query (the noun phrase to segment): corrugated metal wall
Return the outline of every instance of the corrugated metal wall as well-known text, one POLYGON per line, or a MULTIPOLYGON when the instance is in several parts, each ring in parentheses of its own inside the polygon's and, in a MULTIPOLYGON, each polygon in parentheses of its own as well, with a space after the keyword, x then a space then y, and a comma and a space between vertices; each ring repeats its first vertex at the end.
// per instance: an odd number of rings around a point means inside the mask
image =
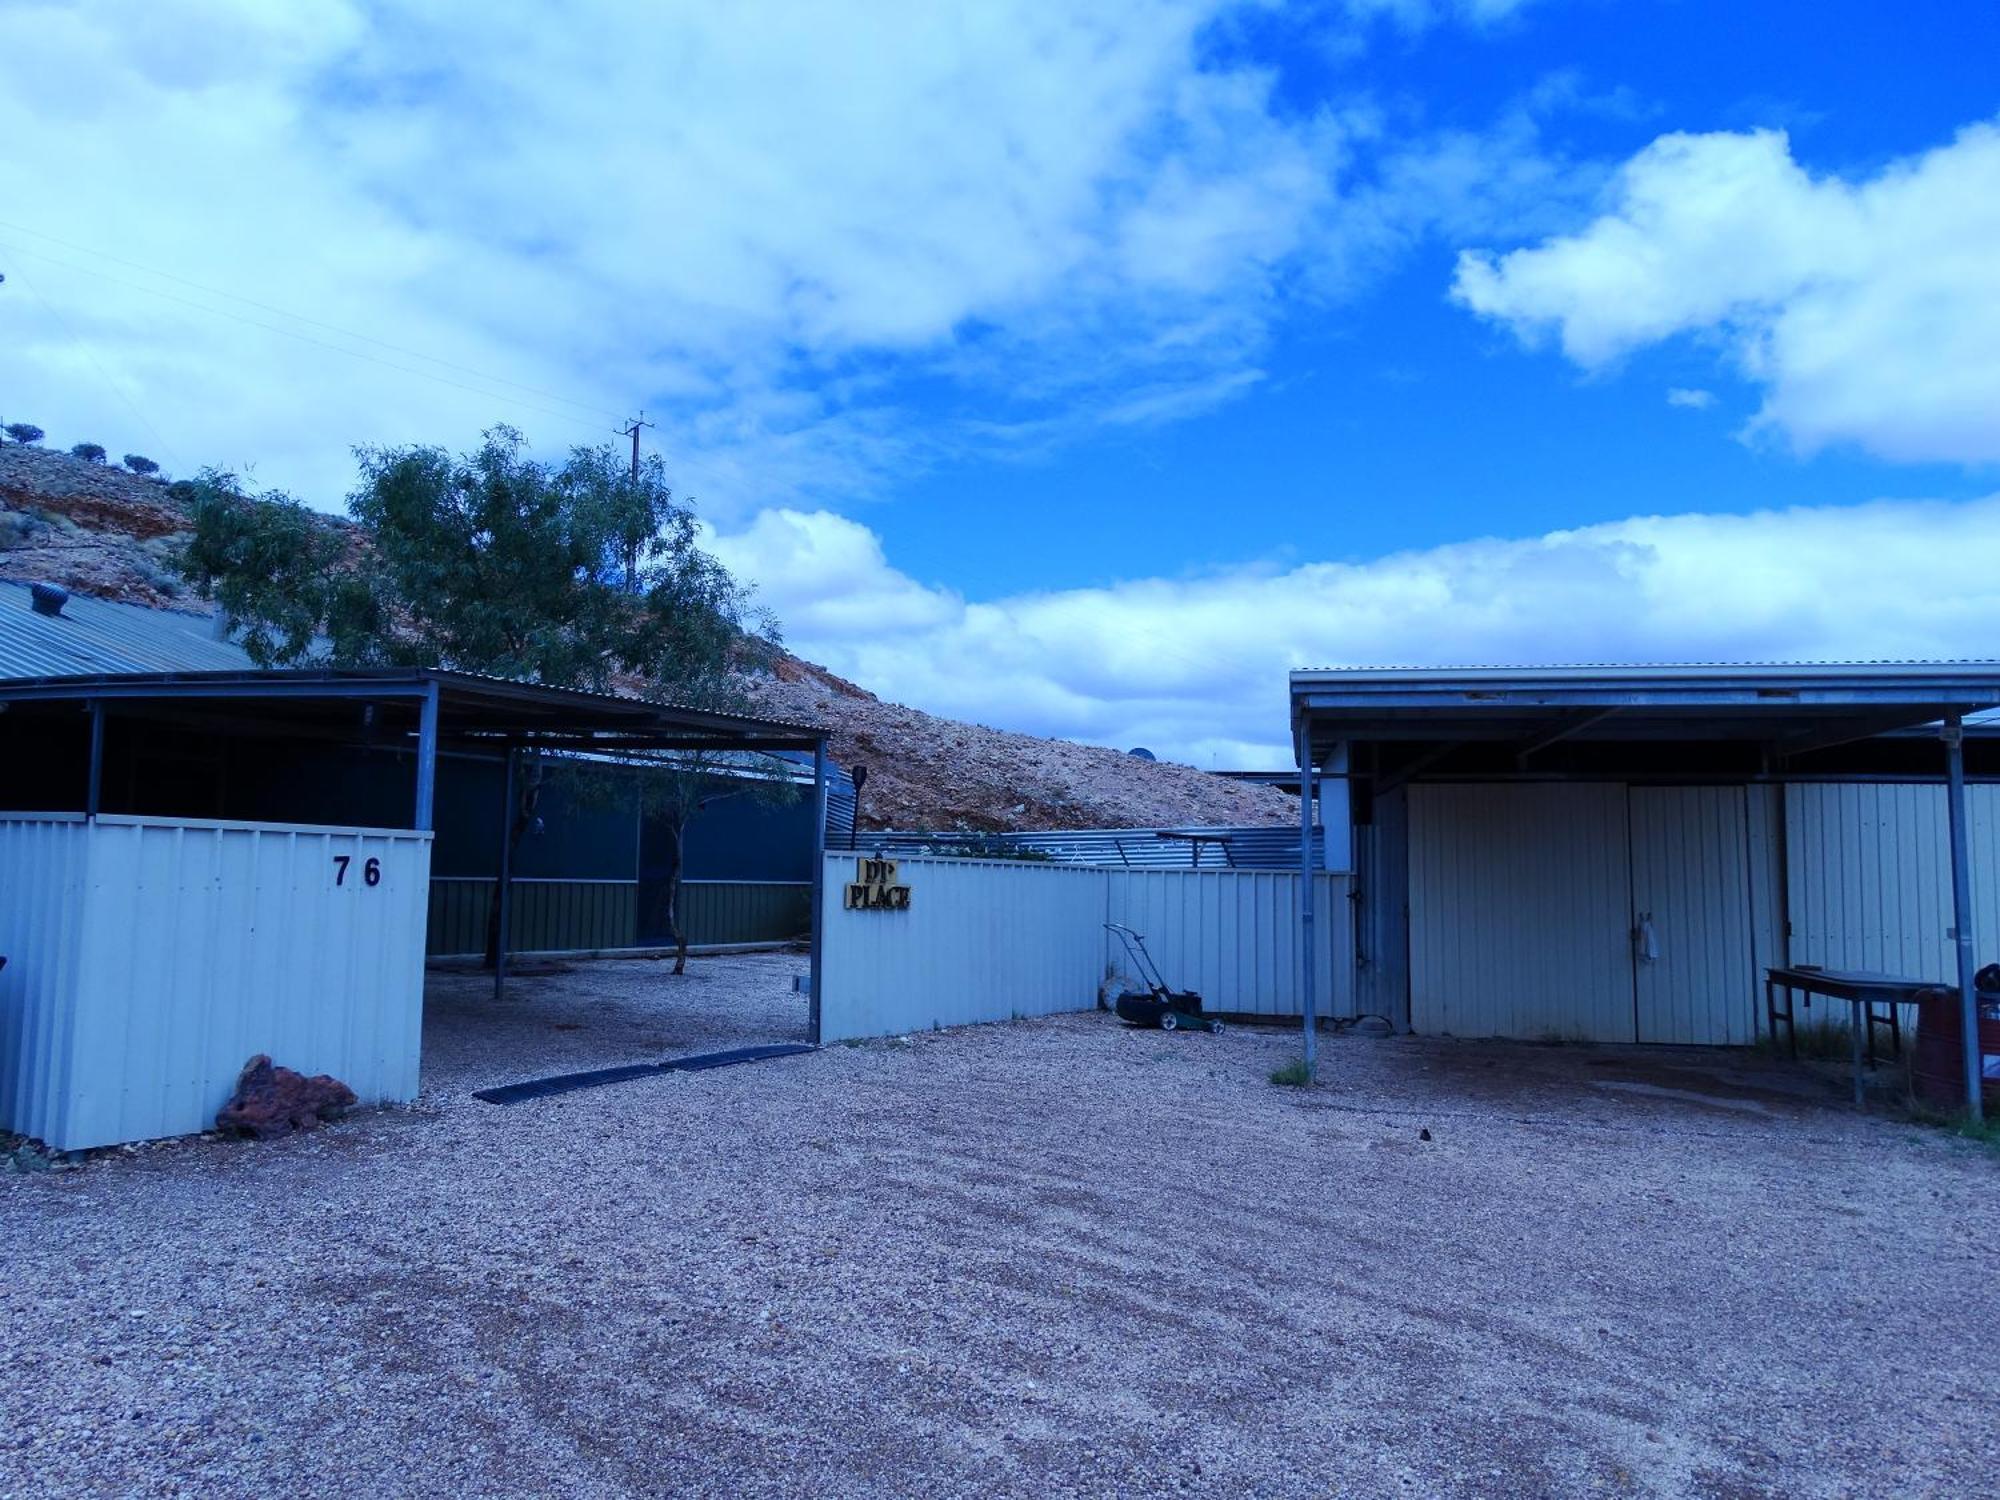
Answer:
MULTIPOLYGON (((1000 860, 903 859, 898 874, 912 892, 908 911, 845 910, 841 892, 855 874, 854 855, 827 856, 821 1039, 827 1041, 1092 1008, 1102 992, 1124 988, 1125 953, 1103 924, 1113 920, 1141 931, 1171 986, 1197 990, 1212 1010, 1280 1017, 1300 1015, 1299 875, 1264 871, 1130 871, 1000 860)), ((1319 1014, 1328 1018, 1353 1015, 1350 880, 1344 874, 1317 877, 1319 1014)))
POLYGON ((74 992, 81 953, 89 827, 80 814, 0 818, 0 955, 9 960, 0 971, 0 1128, 37 1136, 59 1109, 62 1089, 69 1076, 74 992))
POLYGON ((1625 788, 1621 785, 1413 785, 1408 797, 1411 1025, 1419 1033, 1624 1041, 1634 1040, 1631 873, 1625 788))
POLYGON ((908 910, 846 910, 842 890, 856 876, 854 855, 828 855, 825 876, 821 1017, 822 1043, 1095 1007, 1104 966, 1105 870, 1003 861, 903 859, 898 877, 912 889, 908 910))
POLYGON ((1637 1040, 1644 1043, 1747 1045, 1757 1034, 1760 987, 1754 961, 1747 799, 1743 786, 1637 786, 1629 789, 1633 912, 1651 921, 1656 956, 1637 960, 1634 981, 1637 1040))
MULTIPOLYGON (((1003 857, 1012 852, 1033 851, 1059 863, 1146 869, 1253 869, 1296 870, 1299 862, 1299 833, 1296 826, 1190 827, 1172 830, 1112 829, 1029 831, 1003 833, 951 832, 862 832, 861 852, 880 852, 888 856, 1003 857)), ((1314 830, 1314 859, 1325 866, 1324 829, 1314 830)))
MULTIPOLYGON (((1140 931, 1171 988, 1196 990, 1209 1010, 1281 1017, 1302 1015, 1299 875, 1272 871, 1108 871, 1106 919, 1140 931)), ((1326 1018, 1352 1015, 1352 919, 1347 898, 1351 882, 1343 875, 1316 877, 1317 1013, 1326 1018)), ((1109 966, 1123 972, 1130 968, 1114 939, 1108 947, 1109 966)))
MULTIPOLYGON (((192 1132, 209 1127, 247 1059, 260 1052, 306 1073, 332 1073, 369 1103, 414 1098, 418 1085, 425 905, 429 884, 430 835, 402 831, 354 831, 105 816, 83 827, 82 880, 56 924, 9 934, 10 958, 37 970, 75 945, 76 961, 54 1001, 68 1017, 67 1045, 48 1048, 31 1064, 49 1070, 39 1107, 19 1114, 9 1125, 64 1150, 192 1132)), ((0 865, 0 888, 17 885, 16 871, 0 865)), ((26 848, 10 836, 8 853, 26 848)))
MULTIPOLYGON (((1791 951, 1793 961, 1892 973, 1947 983, 1956 982, 1956 955, 1946 931, 1952 926, 1949 832, 1942 786, 1882 784, 1796 784, 1786 788, 1786 869, 1792 926, 1791 951)), ((1969 786, 1974 927, 1979 963, 2000 959, 2000 785, 1969 786)))
MULTIPOLYGON (((628 881, 520 880, 514 882, 510 952, 602 952, 641 946, 637 920, 638 882, 628 881)), ((685 881, 681 889, 681 921, 692 945, 782 942, 806 937, 810 920, 810 884, 801 882, 685 881)), ((426 951, 429 957, 475 957, 483 955, 493 880, 474 878, 451 878, 432 881, 426 951)))

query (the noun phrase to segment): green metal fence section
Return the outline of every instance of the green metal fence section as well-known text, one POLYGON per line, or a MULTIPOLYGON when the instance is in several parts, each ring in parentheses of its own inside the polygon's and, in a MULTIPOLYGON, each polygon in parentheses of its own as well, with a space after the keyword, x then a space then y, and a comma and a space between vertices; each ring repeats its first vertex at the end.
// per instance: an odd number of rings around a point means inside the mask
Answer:
MULTIPOLYGON (((518 952, 565 952, 627 949, 640 946, 638 914, 639 887, 636 881, 517 879, 513 884, 510 950, 518 952)), ((810 921, 810 886, 804 883, 692 881, 681 886, 681 919, 691 945, 785 941, 807 935, 810 921)), ((429 957, 477 956, 483 953, 494 882, 491 878, 439 878, 431 881, 426 952, 429 957)))

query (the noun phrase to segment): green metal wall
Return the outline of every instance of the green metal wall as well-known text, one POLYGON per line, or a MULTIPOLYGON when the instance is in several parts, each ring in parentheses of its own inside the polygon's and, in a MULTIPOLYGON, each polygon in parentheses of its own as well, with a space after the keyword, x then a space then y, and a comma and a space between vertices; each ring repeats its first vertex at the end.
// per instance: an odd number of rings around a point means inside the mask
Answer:
MULTIPOLYGON (((638 882, 519 879, 515 880, 510 951, 543 952, 604 950, 636 947, 638 882)), ((691 945, 782 941, 805 936, 810 926, 810 888, 805 884, 693 880, 681 886, 681 919, 691 945)), ((431 882, 427 950, 428 957, 476 956, 483 952, 493 880, 476 878, 440 878, 431 882)))

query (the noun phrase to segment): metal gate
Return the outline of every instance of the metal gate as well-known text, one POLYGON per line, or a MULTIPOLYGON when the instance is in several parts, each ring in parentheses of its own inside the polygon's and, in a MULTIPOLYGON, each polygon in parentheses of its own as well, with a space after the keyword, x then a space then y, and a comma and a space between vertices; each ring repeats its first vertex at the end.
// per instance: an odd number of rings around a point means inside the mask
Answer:
POLYGON ((1749 821, 1742 787, 1627 787, 1621 784, 1439 785, 1409 788, 1410 1026, 1418 1032, 1542 1039, 1711 1044, 1744 1043, 1754 1039, 1756 978, 1749 821))

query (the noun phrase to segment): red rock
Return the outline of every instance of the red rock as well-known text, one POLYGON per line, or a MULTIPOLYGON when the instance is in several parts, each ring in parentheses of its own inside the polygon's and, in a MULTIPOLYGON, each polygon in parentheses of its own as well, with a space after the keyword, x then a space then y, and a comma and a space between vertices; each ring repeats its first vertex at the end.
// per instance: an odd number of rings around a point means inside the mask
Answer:
POLYGON ((274 1066, 270 1058, 261 1054, 250 1059, 239 1078, 236 1092, 216 1117, 218 1130, 266 1140, 338 1117, 358 1101, 349 1087, 325 1074, 309 1077, 287 1068, 274 1066))

